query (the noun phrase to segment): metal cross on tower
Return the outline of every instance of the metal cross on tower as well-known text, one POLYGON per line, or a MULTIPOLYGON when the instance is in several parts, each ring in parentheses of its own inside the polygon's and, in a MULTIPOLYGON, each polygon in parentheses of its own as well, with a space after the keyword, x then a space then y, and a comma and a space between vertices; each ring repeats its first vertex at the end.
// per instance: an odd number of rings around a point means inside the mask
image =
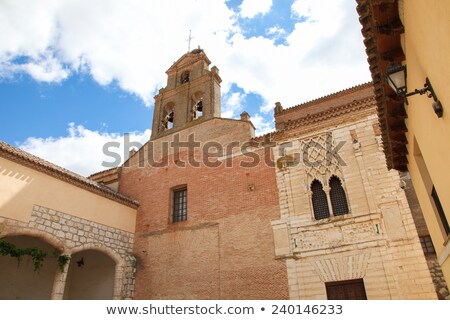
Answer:
POLYGON ((189 36, 187 40, 185 41, 188 41, 188 52, 192 51, 190 49, 191 45, 191 41, 194 37, 191 36, 191 30, 189 30, 189 36))

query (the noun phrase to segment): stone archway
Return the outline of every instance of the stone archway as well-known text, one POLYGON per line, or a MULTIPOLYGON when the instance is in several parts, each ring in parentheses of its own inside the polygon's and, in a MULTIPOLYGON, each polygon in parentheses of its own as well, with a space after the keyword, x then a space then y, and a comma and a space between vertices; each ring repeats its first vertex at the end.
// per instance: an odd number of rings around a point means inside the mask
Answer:
POLYGON ((34 266, 31 257, 25 256, 19 264, 17 259, 7 256, 0 256, 0 300, 11 300, 24 299, 28 300, 37 299, 50 299, 51 297, 55 276, 59 270, 57 263, 56 258, 53 254, 56 248, 41 237, 37 237, 26 235, 10 235, 1 239, 15 245, 19 248, 24 248, 37 247, 47 253, 47 255, 40 270, 34 272, 34 266))
POLYGON ((113 299, 115 294, 115 285, 117 262, 107 254, 94 248, 89 248, 72 254, 67 274, 64 292, 63 299, 74 300, 106 300, 113 299))

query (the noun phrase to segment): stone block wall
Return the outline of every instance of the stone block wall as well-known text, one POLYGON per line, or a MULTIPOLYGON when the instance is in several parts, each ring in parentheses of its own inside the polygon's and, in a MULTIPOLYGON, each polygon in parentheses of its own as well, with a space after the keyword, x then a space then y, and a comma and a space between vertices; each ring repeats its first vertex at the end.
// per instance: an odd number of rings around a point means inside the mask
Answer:
MULTIPOLYGON (((38 205, 34 205, 29 222, 26 223, 15 220, 0 217, 0 237, 24 235, 38 237, 47 242, 64 254, 69 256, 75 253, 85 250, 94 250, 99 251, 109 256, 116 264, 113 299, 132 299, 134 295, 134 290, 135 282, 134 278, 135 272, 135 259, 131 253, 134 239, 134 234, 104 225, 38 205)), ((59 272, 56 277, 52 297, 54 299, 62 299, 64 292, 65 282, 67 275, 67 266, 63 272, 59 272)))
MULTIPOLYGON (((367 109, 360 112, 352 112, 352 118, 336 115, 328 115, 326 121, 331 123, 327 128, 307 126, 292 130, 276 142, 280 145, 289 142, 293 145, 285 150, 283 154, 275 152, 275 158, 280 159, 297 153, 302 154, 304 145, 311 142, 322 143, 321 137, 331 133, 334 147, 343 142, 338 154, 344 163, 331 162, 326 165, 309 167, 302 162, 295 167, 281 166, 277 168, 277 180, 280 193, 280 205, 281 219, 272 222, 275 239, 277 257, 287 261, 290 299, 327 299, 326 282, 363 279, 368 299, 436 299, 436 295, 401 181, 398 171, 387 169, 379 135, 376 116, 367 109), (340 178, 348 200, 349 213, 341 216, 331 216, 327 219, 315 220, 312 206, 310 185, 313 179, 319 179, 324 185, 324 191, 329 191, 327 181, 333 174, 340 178)), ((317 153, 309 156, 318 157, 325 156, 317 153)))

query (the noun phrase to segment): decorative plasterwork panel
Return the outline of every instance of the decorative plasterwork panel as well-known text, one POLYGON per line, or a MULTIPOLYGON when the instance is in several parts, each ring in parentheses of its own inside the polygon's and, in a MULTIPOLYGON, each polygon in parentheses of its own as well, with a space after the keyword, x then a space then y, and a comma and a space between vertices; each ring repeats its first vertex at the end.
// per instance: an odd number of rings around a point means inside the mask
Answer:
POLYGON ((312 230, 309 228, 298 228, 296 234, 292 235, 297 246, 295 251, 300 253, 316 251, 326 249, 332 249, 344 246, 373 241, 376 241, 380 239, 379 229, 380 221, 368 221, 364 222, 354 223, 338 226, 333 226, 329 228, 312 230))
POLYGON ((303 140, 301 144, 303 155, 303 162, 305 165, 305 172, 313 179, 324 177, 328 177, 340 171, 338 159, 333 153, 335 149, 331 131, 326 133, 303 140))
POLYGON ((344 281, 342 280, 359 279, 364 278, 370 257, 370 253, 364 253, 362 254, 357 254, 349 256, 329 259, 317 260, 310 263, 323 282, 344 281))

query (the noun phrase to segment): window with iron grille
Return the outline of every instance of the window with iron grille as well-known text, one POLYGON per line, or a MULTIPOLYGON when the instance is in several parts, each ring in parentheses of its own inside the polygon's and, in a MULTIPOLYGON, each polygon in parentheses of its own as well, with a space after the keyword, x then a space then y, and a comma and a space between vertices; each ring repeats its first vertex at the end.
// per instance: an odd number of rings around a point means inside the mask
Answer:
POLYGON ((424 253, 427 254, 435 253, 435 250, 430 236, 423 236, 419 237, 422 248, 424 253))
POLYGON ((318 180, 314 180, 311 185, 312 197, 312 202, 313 206, 314 216, 316 220, 328 218, 330 217, 330 213, 328 205, 327 196, 323 189, 322 185, 318 180))
POLYGON ((347 214, 349 211, 346 195, 341 182, 339 178, 335 176, 332 176, 329 182, 330 188, 330 198, 332 207, 333 215, 336 216, 347 214))
POLYGON ((450 234, 450 227, 446 218, 446 216, 442 206, 438 195, 436 190, 434 186, 433 185, 431 195, 435 203, 436 208, 438 212, 443 228, 447 236, 448 235, 450 234))
POLYGON ((356 279, 352 280, 333 282, 329 282, 324 285, 326 285, 327 299, 330 300, 367 300, 367 298, 364 284, 363 279, 356 279))
POLYGON ((187 188, 182 188, 184 189, 179 189, 173 190, 173 205, 172 222, 174 223, 184 221, 188 220, 187 219, 187 188))

